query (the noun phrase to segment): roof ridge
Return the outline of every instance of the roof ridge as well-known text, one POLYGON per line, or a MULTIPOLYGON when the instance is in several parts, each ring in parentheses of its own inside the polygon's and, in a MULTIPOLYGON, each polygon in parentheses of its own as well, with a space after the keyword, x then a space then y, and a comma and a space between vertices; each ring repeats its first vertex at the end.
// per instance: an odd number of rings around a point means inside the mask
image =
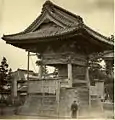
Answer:
MULTIPOLYGON (((30 32, 30 28, 31 29, 34 27, 31 25, 35 24, 39 23, 35 21, 39 21, 42 17, 47 8, 47 6, 52 5, 50 4, 54 4, 49 0, 46 0, 46 1, 43 5, 41 13, 29 26, 25 29, 22 33, 30 32)), ((34 25, 34 26, 35 26, 36 25, 34 25)))
POLYGON ((33 26, 32 27, 33 23, 35 27, 38 22, 39 21, 40 21, 46 12, 46 10, 49 15, 51 13, 48 11, 53 11, 52 7, 55 5, 49 0, 48 0, 43 4, 41 14, 34 20, 30 26, 28 26, 28 28, 24 30, 25 31, 21 33, 31 32, 29 31, 33 28, 35 30, 33 26))
POLYGON ((47 0, 43 5, 43 11, 44 9, 45 8, 50 7, 50 10, 52 5, 52 7, 56 7, 56 8, 61 10, 66 13, 69 14, 75 18, 78 19, 83 23, 83 18, 78 15, 75 14, 59 6, 55 4, 49 0, 47 0))

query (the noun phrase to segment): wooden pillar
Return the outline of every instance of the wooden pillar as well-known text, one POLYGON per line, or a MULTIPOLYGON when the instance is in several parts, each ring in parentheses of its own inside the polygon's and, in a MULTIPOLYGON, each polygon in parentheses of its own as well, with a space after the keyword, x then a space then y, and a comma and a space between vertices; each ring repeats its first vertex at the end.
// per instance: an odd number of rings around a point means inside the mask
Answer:
POLYGON ((91 102, 90 89, 90 84, 89 73, 89 69, 87 65, 86 70, 86 79, 89 92, 89 108, 91 108, 91 102))
POLYGON ((29 62, 30 52, 28 50, 28 56, 27 69, 27 80, 29 80, 29 62))
POLYGON ((15 98, 17 97, 17 80, 15 76, 13 78, 15 79, 12 79, 12 91, 11 89, 12 95, 12 101, 14 105, 15 98))
POLYGON ((27 67, 27 80, 28 86, 27 95, 29 92, 29 64, 30 58, 29 60, 30 54, 29 50, 28 52, 28 56, 27 67))
POLYGON ((36 54, 38 58, 38 62, 37 60, 38 64, 37 64, 39 67, 38 74, 38 78, 41 79, 42 77, 43 67, 42 58, 43 60, 42 55, 43 54, 38 53, 36 54))
POLYGON ((39 64, 39 77, 41 80, 42 76, 42 70, 43 72, 42 68, 43 69, 41 64, 40 66, 39 64))
POLYGON ((68 63, 68 79, 69 87, 72 87, 72 83, 73 79, 72 74, 72 64, 70 63, 68 63))
POLYGON ((59 118, 59 112, 60 100, 60 81, 58 79, 57 84, 56 95, 57 107, 57 112, 59 118))
POLYGON ((39 64, 39 73, 38 76, 40 80, 42 78, 43 68, 43 60, 42 62, 43 59, 41 54, 39 57, 38 55, 39 61, 37 62, 39 62, 38 66, 39 64))

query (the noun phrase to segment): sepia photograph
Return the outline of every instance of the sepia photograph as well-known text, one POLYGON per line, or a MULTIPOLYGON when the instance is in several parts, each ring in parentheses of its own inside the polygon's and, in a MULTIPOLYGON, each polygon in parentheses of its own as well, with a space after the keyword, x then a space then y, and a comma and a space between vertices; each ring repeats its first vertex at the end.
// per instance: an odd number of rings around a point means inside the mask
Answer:
POLYGON ((114 119, 114 0, 0 0, 0 119, 114 119))

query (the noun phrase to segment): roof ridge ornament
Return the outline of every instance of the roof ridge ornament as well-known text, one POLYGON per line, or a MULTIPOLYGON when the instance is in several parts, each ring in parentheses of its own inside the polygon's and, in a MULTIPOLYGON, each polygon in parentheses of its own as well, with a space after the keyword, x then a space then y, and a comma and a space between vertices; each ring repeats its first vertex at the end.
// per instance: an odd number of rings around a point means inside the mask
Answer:
POLYGON ((82 24, 84 23, 83 20, 83 18, 81 16, 77 15, 78 22, 82 24))
POLYGON ((110 35, 112 36, 108 37, 108 40, 112 42, 114 42, 114 35, 110 35))
POLYGON ((42 9, 42 13, 44 10, 47 10, 47 8, 51 7, 52 3, 53 4, 50 0, 46 0, 46 1, 43 5, 42 9))

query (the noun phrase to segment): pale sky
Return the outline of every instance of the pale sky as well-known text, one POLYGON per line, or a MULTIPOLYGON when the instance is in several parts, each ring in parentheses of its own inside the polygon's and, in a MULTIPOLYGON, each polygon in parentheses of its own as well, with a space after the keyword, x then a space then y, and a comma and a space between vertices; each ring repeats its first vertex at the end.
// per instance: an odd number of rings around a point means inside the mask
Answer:
MULTIPOLYGON (((114 31, 114 0, 50 0, 54 3, 66 9, 75 14, 80 15, 83 19, 85 24, 95 30, 106 36, 110 36, 114 31)), ((11 34, 23 31, 26 28, 33 22, 40 13, 43 3, 47 0, 0 0, 0 36, 1 38, 3 34, 11 34)), ((24 50, 17 48, 5 43, 4 41, 0 39, 0 62, 2 59, 4 55, 7 59, 10 66, 13 70, 16 70, 18 68, 22 68, 27 69, 27 54, 24 50)), ((31 56, 30 63, 30 69, 34 70, 34 66, 36 70, 37 72, 37 68, 35 64, 36 59, 32 57, 31 56), (33 59, 33 64, 32 62, 33 59)))

